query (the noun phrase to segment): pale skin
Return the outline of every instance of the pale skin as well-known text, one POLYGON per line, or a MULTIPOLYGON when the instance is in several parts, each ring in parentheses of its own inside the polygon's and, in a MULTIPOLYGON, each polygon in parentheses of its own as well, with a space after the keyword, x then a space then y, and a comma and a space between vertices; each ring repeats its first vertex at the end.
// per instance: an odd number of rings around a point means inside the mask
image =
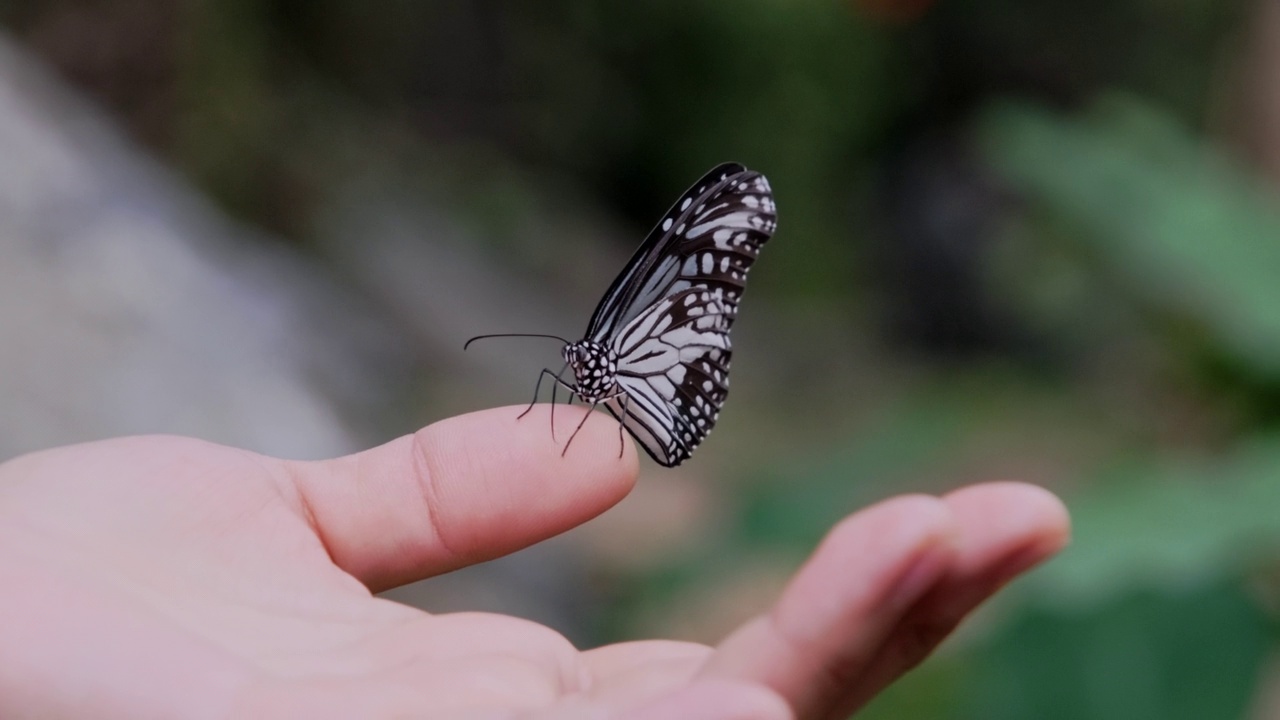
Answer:
MULTIPOLYGON (((153 436, 118 439, 33 453, 0 465, 0 718, 118 718, 444 718, 809 719, 846 717, 929 654, 968 612, 1017 575, 1049 557, 1067 542, 1068 520, 1062 505, 1046 491, 1018 483, 982 483, 939 497, 904 495, 854 513, 833 528, 775 602, 714 647, 672 640, 643 640, 580 651, 552 629, 512 617, 480 613, 432 614, 373 597, 373 592, 503 555, 583 523, 621 500, 636 482, 638 460, 629 440, 619 459, 616 421, 593 416, 565 456, 549 436, 547 407, 541 406, 517 423, 518 408, 501 408, 449 419, 359 454, 318 463, 286 461, 186 438, 153 436)), ((567 429, 582 419, 583 409, 560 407, 556 423, 567 429)))

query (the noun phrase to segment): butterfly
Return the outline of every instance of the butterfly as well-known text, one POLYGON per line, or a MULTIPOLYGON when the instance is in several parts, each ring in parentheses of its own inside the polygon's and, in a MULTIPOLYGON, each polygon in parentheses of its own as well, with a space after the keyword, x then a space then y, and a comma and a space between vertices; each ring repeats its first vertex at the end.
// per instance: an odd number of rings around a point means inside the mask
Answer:
MULTIPOLYGON (((736 163, 724 163, 713 168, 684 192, 640 246, 596 307, 583 338, 574 342, 548 335, 565 343, 562 353, 565 365, 558 374, 543 368, 535 388, 535 404, 544 378, 553 378, 553 413, 557 385, 595 408, 605 407, 658 464, 671 468, 688 459, 714 426, 727 396, 731 352, 730 333, 745 287, 747 273, 776 228, 776 206, 767 178, 736 163), (571 368, 573 384, 562 377, 571 368)), ((587 414, 566 443, 563 454, 591 413, 587 414)))

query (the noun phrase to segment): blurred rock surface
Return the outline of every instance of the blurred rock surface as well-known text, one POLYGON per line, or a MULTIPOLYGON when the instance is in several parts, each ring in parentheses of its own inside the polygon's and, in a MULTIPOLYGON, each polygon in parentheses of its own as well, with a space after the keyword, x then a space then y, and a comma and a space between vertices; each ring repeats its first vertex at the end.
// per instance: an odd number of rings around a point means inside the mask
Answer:
POLYGON ((178 177, 131 146, 97 110, 65 90, 9 42, 0 40, 0 215, 0 423, 0 458, 50 446, 127 434, 160 432, 184 434, 286 457, 317 459, 361 448, 370 429, 347 419, 378 398, 377 373, 407 363, 390 351, 390 330, 316 269, 220 214, 178 177))

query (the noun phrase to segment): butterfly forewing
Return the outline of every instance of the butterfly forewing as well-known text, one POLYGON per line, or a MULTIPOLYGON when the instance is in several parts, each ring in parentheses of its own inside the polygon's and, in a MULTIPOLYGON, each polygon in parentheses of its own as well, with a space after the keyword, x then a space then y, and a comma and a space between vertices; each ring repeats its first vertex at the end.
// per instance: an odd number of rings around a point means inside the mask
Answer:
POLYGON ((607 291, 593 314, 585 337, 598 339, 608 337, 647 306, 638 295, 643 288, 667 276, 674 269, 665 247, 676 239, 675 229, 682 215, 688 214, 699 198, 707 195, 730 177, 745 172, 746 168, 736 163, 722 163, 709 171, 681 195, 645 239, 607 291))
POLYGON ((687 458, 712 428, 727 394, 731 349, 729 335, 745 285, 747 272, 776 227, 776 208, 768 182, 763 176, 732 163, 715 167, 678 200, 615 281, 589 323, 587 339, 609 345, 618 357, 617 382, 623 393, 605 404, 657 462, 672 467, 687 458))

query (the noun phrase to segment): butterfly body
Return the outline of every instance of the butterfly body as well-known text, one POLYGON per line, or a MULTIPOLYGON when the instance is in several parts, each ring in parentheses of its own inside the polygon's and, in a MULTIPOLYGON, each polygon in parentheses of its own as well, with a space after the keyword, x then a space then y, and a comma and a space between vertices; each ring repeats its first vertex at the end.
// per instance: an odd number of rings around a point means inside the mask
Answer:
POLYGON ((610 399, 618 394, 617 371, 618 355, 612 349, 603 344, 587 340, 582 340, 564 345, 562 355, 575 377, 575 386, 571 388, 572 392, 586 402, 596 404, 610 399))
POLYGON ((766 177, 735 163, 726 163, 713 168, 681 196, 645 240, 599 302, 582 340, 566 343, 561 352, 574 383, 544 368, 538 382, 547 375, 593 407, 603 405, 659 464, 672 468, 687 459, 712 429, 727 395, 731 348, 729 336, 745 287, 747 273, 776 227, 776 206, 766 177))

